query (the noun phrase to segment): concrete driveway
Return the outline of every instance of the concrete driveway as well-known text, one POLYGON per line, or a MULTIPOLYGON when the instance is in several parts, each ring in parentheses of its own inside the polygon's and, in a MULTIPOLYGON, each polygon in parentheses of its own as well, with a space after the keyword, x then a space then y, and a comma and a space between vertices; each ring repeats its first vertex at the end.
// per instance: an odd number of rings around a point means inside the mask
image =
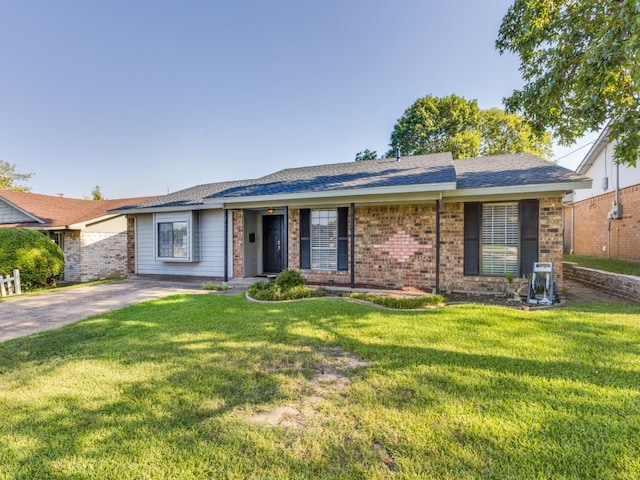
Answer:
MULTIPOLYGON (((160 297, 181 293, 210 293, 202 289, 203 279, 188 280, 152 279, 141 277, 134 277, 125 280, 96 285, 78 287, 70 289, 46 292, 38 295, 12 297, 0 303, 0 342, 38 332, 57 328, 89 317, 160 297)), ((250 282, 234 282, 226 293, 236 293, 244 291, 250 282)))

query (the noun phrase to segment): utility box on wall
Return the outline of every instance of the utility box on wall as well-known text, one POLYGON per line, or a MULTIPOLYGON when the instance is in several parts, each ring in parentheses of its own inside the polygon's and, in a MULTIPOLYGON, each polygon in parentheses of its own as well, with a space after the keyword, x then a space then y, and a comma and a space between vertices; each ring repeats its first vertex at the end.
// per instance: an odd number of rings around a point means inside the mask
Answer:
POLYGON ((608 218, 613 219, 622 219, 623 217, 622 208, 622 204, 614 204, 611 210, 608 215, 608 218))

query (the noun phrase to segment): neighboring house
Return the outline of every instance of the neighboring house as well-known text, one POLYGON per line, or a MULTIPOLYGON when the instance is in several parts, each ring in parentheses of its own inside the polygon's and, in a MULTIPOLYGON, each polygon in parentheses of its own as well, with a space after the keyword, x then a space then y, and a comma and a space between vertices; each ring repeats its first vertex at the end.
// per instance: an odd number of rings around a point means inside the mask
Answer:
POLYGON ((640 261, 640 169, 623 165, 617 166, 613 158, 615 143, 609 143, 609 129, 605 128, 578 167, 576 172, 594 179, 591 189, 577 190, 565 197, 564 227, 565 233, 565 253, 571 253, 640 261))
POLYGON ((298 269, 309 282, 332 285, 455 291, 493 292, 504 289, 507 272, 517 276, 531 273, 534 261, 554 261, 556 282, 562 285, 562 198, 567 191, 591 187, 590 179, 528 154, 508 155, 454 161, 449 153, 287 169, 258 179, 202 185, 113 211, 129 216, 135 273, 204 276, 225 278, 263 275, 289 268, 298 269))
POLYGON ((61 247, 64 253, 65 261, 64 281, 83 282, 104 278, 123 276, 127 274, 127 221, 124 215, 107 213, 111 209, 117 208, 144 200, 149 197, 92 201, 5 190, 0 190, 0 228, 20 227, 42 231, 61 247))

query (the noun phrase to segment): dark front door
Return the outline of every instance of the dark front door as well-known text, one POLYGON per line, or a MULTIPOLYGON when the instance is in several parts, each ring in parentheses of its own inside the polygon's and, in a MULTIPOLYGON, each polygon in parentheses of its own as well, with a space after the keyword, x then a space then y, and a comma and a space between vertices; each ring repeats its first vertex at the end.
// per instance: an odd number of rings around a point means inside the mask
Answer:
POLYGON ((263 269, 264 273, 279 273, 282 269, 282 260, 284 241, 283 242, 284 218, 282 215, 263 216, 263 269))

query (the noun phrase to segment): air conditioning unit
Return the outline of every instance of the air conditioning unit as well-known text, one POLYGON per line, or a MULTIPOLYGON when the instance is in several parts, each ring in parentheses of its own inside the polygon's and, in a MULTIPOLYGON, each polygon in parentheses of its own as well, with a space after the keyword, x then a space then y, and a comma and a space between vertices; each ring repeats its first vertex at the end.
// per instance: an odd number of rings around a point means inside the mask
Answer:
POLYGON ((608 218, 613 219, 622 219, 623 217, 622 205, 620 204, 614 204, 611 210, 608 214, 608 218))

